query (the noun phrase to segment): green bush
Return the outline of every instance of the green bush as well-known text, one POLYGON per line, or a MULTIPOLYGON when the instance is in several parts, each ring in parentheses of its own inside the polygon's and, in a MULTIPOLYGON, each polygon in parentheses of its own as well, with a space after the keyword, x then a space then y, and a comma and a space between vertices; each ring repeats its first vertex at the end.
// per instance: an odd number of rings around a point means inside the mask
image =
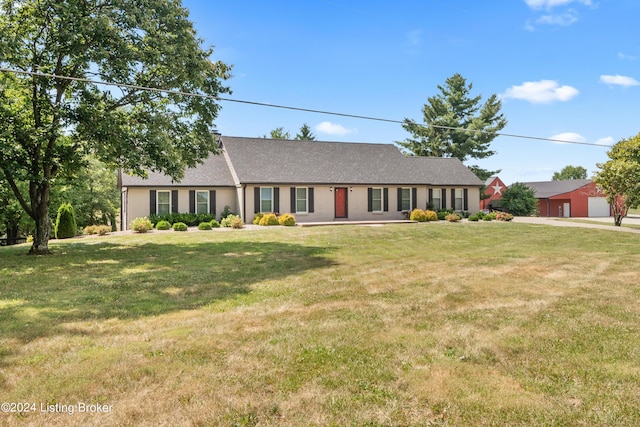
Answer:
POLYGON ((437 221, 438 219, 437 213, 433 210, 425 210, 426 220, 427 221, 437 221))
POLYGON ((481 211, 479 211, 469 216, 468 219, 470 221, 476 222, 480 220, 484 220, 485 214, 481 211))
POLYGON ((517 216, 526 216, 534 214, 536 211, 538 203, 534 190, 523 183, 516 182, 508 187, 503 193, 500 200, 501 206, 510 213, 517 216))
POLYGON ((55 237, 58 239, 63 239, 73 237, 77 235, 77 226, 74 213, 73 207, 68 203, 63 203, 59 208, 57 213, 57 217, 55 227, 55 237))
POLYGON ((410 216, 410 220, 415 221, 422 222, 426 222, 427 220, 427 216, 425 212, 421 209, 416 208, 411 211, 410 216))
POLYGON ((145 233, 149 231, 153 228, 153 225, 149 218, 145 217, 138 217, 133 220, 130 226, 131 229, 136 232, 141 233, 145 233))
POLYGON ((276 215, 273 213, 268 213, 263 215, 259 222, 259 225, 264 226, 270 226, 279 225, 276 215))
POLYGON ((167 230, 171 229, 171 225, 168 221, 164 220, 159 220, 161 221, 158 221, 155 227, 158 230, 167 230))
POLYGON ((278 217, 278 221, 279 225, 284 226, 295 226, 296 222, 295 217, 289 213, 285 213, 278 217))
POLYGON ((220 228, 220 223, 216 220, 214 219, 210 221, 210 224, 212 228, 220 228))
POLYGON ((199 224, 198 227, 199 230, 212 230, 212 227, 210 222, 203 222, 199 224))
POLYGON ((439 221, 440 220, 445 220, 447 216, 448 215, 454 212, 452 211, 454 210, 445 209, 441 209, 436 212, 439 221))
POLYGON ((183 232, 188 230, 188 225, 182 222, 175 222, 172 227, 174 231, 178 231, 183 232))
POLYGON ((261 219, 263 218, 264 214, 262 213, 256 213, 252 222, 255 225, 259 225, 261 219))

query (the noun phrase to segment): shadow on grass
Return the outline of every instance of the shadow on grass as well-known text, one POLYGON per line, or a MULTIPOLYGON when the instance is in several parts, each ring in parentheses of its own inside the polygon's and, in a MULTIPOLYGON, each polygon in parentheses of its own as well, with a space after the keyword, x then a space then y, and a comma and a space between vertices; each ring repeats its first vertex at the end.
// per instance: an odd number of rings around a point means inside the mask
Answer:
POLYGON ((57 249, 55 255, 44 257, 20 256, 18 250, 5 251, 0 262, 0 339, 18 339, 24 342, 59 333, 58 326, 63 323, 115 318, 131 319, 202 307, 223 300, 250 293, 254 284, 262 280, 281 279, 311 270, 329 266, 334 263, 322 255, 327 251, 322 248, 275 242, 205 242, 189 244, 168 244, 146 243, 135 246, 120 245, 110 242, 70 244, 57 249))

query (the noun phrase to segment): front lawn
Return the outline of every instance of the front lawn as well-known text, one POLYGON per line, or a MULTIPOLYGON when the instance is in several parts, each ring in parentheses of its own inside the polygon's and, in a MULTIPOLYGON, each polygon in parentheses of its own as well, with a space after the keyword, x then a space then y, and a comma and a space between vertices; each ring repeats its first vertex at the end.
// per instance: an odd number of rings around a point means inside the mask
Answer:
POLYGON ((544 425, 633 426, 640 425, 640 290, 639 283, 640 241, 636 234, 516 223, 437 223, 374 226, 353 226, 175 233, 171 232, 52 241, 53 256, 27 257, 28 246, 0 247, 0 388, 3 402, 34 404, 20 412, 0 412, 1 425, 137 425, 305 426, 348 425, 544 425), (87 412, 83 405, 91 405, 102 412, 87 412))

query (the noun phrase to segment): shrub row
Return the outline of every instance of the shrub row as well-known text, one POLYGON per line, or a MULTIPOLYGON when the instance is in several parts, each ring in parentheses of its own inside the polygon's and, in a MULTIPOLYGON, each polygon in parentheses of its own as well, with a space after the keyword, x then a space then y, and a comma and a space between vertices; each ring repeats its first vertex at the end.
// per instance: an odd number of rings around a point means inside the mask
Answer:
POLYGON ((83 234, 88 235, 105 235, 112 231, 112 226, 108 225, 92 225, 85 227, 83 230, 83 234))
POLYGON ((438 218, 436 212, 432 210, 424 210, 415 208, 410 214, 410 219, 416 221, 421 222, 432 221, 436 221, 438 218))
MULTIPOLYGON (((188 224, 181 221, 178 221, 172 224, 166 220, 159 220, 156 224, 155 228, 158 230, 162 230, 187 231, 189 226, 188 224)), ((144 217, 140 218, 137 218, 132 221, 130 228, 135 231, 141 233, 147 232, 153 229, 153 224, 149 218, 144 217)), ((215 219, 208 221, 204 221, 197 224, 199 230, 211 230, 214 228, 218 228, 222 225, 215 219)), ((229 225, 224 225, 235 228, 242 228, 243 224, 241 219, 237 216, 229 215, 235 217, 230 219, 229 225), (233 221, 236 225, 231 224, 233 221)))
POLYGON ((285 226, 294 226, 296 223, 295 217, 292 214, 286 213, 278 216, 277 214, 273 213, 257 213, 253 220, 253 225, 270 226, 280 225, 285 226))
POLYGON ((203 222, 210 222, 216 219, 216 216, 213 214, 206 214, 184 213, 170 213, 168 214, 158 215, 154 214, 150 215, 149 219, 153 225, 157 228, 157 224, 161 221, 165 221, 170 224, 174 224, 180 222, 184 223, 188 226, 197 226, 203 222))
POLYGON ((489 213, 478 212, 474 214, 469 217, 469 221, 480 221, 478 220, 489 221, 495 220, 502 221, 510 221, 513 219, 513 215, 505 212, 493 211, 489 213))

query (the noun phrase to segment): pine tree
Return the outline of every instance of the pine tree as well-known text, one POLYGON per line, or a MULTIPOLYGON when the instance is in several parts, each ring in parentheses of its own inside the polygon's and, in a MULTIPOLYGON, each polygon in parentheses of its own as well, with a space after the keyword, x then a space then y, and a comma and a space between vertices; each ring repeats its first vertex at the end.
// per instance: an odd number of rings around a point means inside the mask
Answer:
POLYGON ((71 204, 67 203, 63 203, 58 209, 57 218, 55 226, 55 235, 57 239, 62 239, 74 237, 77 235, 77 225, 75 219, 74 210, 71 204))

